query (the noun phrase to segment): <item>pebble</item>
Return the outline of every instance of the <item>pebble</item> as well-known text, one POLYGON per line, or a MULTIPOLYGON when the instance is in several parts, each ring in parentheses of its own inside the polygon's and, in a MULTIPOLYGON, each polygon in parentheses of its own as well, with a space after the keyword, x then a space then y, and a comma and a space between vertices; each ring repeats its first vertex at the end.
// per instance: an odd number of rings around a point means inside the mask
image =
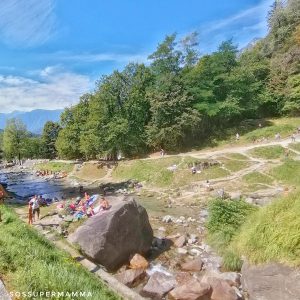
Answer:
POLYGON ((188 253, 188 251, 186 249, 182 248, 178 248, 177 251, 179 254, 183 254, 184 255, 188 253))

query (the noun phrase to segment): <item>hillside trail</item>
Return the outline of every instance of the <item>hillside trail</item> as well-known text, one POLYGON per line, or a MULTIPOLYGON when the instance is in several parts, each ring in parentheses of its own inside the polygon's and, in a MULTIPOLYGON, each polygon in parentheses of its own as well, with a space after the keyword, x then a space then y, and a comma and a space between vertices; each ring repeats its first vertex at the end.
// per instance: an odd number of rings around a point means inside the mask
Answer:
MULTIPOLYGON (((230 174, 223 177, 216 178, 209 181, 215 184, 220 183, 224 183, 236 180, 244 176, 253 172, 260 172, 271 162, 274 164, 278 164, 281 162, 277 159, 267 159, 254 157, 248 152, 251 150, 256 148, 272 146, 281 146, 284 148, 289 148, 289 145, 293 143, 290 137, 281 140, 258 143, 250 145, 242 145, 240 146, 237 144, 230 147, 228 145, 226 148, 215 150, 206 150, 194 151, 182 153, 171 155, 166 155, 163 157, 173 157, 178 156, 183 158, 188 156, 199 159, 213 159, 222 156, 226 158, 226 154, 232 154, 232 153, 244 155, 252 164, 248 167, 236 172, 228 170, 230 174)), ((206 180, 202 180, 197 182, 194 182, 194 184, 202 184, 206 182, 206 180)), ((162 190, 158 188, 153 188, 150 190, 158 192, 162 192, 162 190)), ((300 152, 294 149, 290 150, 299 156, 300 156, 300 152)), ((152 157, 144 159, 147 160, 157 159, 157 157, 152 157)), ((299 140, 300 135, 296 136, 299 140)), ((273 186, 265 185, 271 188, 273 186)))
MULTIPOLYGON (((231 153, 235 153, 242 154, 248 157, 247 152, 252 149, 261 147, 270 146, 274 146, 278 145, 283 147, 287 149, 288 145, 292 143, 290 136, 289 138, 283 139, 276 141, 266 142, 262 143, 258 143, 250 145, 245 145, 239 146, 238 143, 235 145, 230 146, 226 146, 226 148, 224 148, 217 150, 204 150, 194 151, 182 153, 171 155, 165 155, 165 157, 180 156, 187 156, 204 159, 212 158, 213 157, 231 153)), ((149 159, 157 159, 157 157, 149 157, 151 158, 146 158, 149 159)), ((293 150, 296 153, 300 155, 300 152, 293 150)), ((300 137, 300 135, 297 136, 300 137)))

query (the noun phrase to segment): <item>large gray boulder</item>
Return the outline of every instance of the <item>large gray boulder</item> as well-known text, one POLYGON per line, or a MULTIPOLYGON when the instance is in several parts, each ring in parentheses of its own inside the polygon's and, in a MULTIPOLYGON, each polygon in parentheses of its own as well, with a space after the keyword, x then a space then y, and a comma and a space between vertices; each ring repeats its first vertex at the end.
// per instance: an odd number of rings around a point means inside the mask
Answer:
POLYGON ((111 208, 94 216, 89 219, 72 234, 69 237, 69 241, 80 246, 82 252, 88 257, 94 261, 104 266, 108 271, 113 271, 129 261, 130 257, 136 253, 146 255, 151 246, 153 238, 153 231, 149 222, 148 215, 145 209, 140 205, 131 197, 119 198, 110 199, 111 208))
POLYGON ((242 269, 242 284, 243 288, 249 295, 249 300, 276 300, 274 299, 283 300, 300 300, 300 269, 295 269, 276 263, 254 266, 249 265, 248 263, 244 263, 242 269))

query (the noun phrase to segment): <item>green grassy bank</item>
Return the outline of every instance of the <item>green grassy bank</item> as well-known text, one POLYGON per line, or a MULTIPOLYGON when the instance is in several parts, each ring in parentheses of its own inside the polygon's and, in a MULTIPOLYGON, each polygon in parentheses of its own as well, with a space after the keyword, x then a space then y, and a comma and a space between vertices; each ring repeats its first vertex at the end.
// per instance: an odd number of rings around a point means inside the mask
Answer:
POLYGON ((62 172, 71 173, 74 168, 74 164, 70 163, 61 162, 49 161, 51 162, 40 163, 35 165, 34 168, 41 171, 46 170, 56 172, 62 172))
MULTIPOLYGON (((43 292, 50 291, 68 293, 77 292, 85 292, 89 295, 88 299, 121 299, 114 294, 92 274, 86 270, 70 256, 58 249, 51 243, 26 224, 22 222, 11 208, 5 206, 1 208, 3 215, 3 221, 0 225, 0 276, 6 284, 9 291, 27 292, 43 292)), ((73 299, 87 299, 79 295, 73 299)), ((71 299, 70 297, 64 296, 58 299, 71 299)), ((43 297, 38 298, 43 300, 43 297)))
POLYGON ((276 200, 271 204, 262 208, 257 208, 243 201, 230 201, 216 200, 212 201, 209 208, 210 212, 210 217, 207 224, 208 232, 208 242, 224 257, 224 268, 228 270, 239 270, 241 267, 241 257, 245 256, 249 262, 257 264, 259 263, 278 262, 293 266, 300 266, 300 197, 298 192, 276 200))

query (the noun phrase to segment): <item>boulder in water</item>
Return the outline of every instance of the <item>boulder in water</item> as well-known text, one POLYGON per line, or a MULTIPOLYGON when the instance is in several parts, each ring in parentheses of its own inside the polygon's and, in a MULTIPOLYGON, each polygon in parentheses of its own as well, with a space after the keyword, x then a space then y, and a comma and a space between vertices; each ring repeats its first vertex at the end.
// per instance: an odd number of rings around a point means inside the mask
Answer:
POLYGON ((104 266, 107 270, 112 271, 117 269, 121 266, 129 261, 130 257, 136 253, 144 255, 150 250, 153 238, 153 231, 149 222, 148 215, 145 209, 135 201, 131 196, 127 198, 116 198, 111 201, 112 207, 108 210, 100 213, 90 218, 72 234, 69 237, 69 241, 80 246, 83 253, 94 261, 104 266))

